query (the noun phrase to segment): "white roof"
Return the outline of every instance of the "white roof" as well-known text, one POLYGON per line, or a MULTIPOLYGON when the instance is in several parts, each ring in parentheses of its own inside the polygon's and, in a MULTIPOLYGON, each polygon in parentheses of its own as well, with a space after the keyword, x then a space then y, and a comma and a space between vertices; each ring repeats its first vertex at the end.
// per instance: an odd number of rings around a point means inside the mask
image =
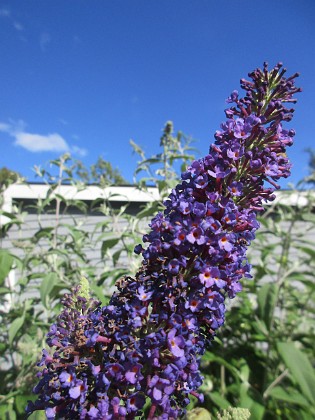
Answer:
MULTIPOLYGON (((148 187, 144 190, 141 190, 135 186, 113 186, 104 188, 94 185, 85 186, 81 188, 74 185, 60 185, 52 193, 52 197, 57 193, 67 199, 88 201, 92 201, 99 198, 103 198, 110 201, 127 202, 138 202, 142 203, 159 200, 160 196, 157 187, 148 187)), ((15 200, 31 199, 35 200, 40 199, 45 199, 52 185, 45 184, 27 183, 20 184, 16 183, 11 185, 3 192, 3 201, 2 210, 6 212, 11 212, 12 208, 12 202, 15 200)), ((0 224, 4 224, 10 219, 0 214, 0 224)))
MULTIPOLYGON (((102 188, 96 185, 85 185, 80 188, 74 185, 60 185, 53 191, 52 195, 57 194, 61 195, 67 199, 73 199, 87 201, 92 201, 99 198, 103 198, 110 201, 129 202, 138 202, 142 203, 159 200, 160 195, 157 187, 147 187, 144 191, 135 186, 113 186, 102 188)), ((53 186, 46 184, 28 183, 20 184, 16 183, 9 186, 4 192, 4 202, 2 208, 3 211, 11 212, 12 206, 12 201, 22 199, 46 199, 49 189, 53 186)), ((276 191, 276 198, 273 203, 278 204, 282 204, 298 206, 306 206, 309 202, 310 194, 314 200, 314 191, 308 190, 304 191, 286 190, 276 191)), ((6 218, 0 215, 0 223, 4 224, 6 218)))
MULTIPOLYGON (((153 201, 159 199, 158 189, 154 187, 148 187, 145 191, 133 186, 112 186, 104 188, 94 185, 84 186, 84 188, 80 188, 74 185, 61 185, 56 188, 53 193, 61 195, 68 199, 73 199, 90 201, 99 198, 109 199, 111 201, 120 201, 143 202, 153 201)), ((28 184, 12 184, 4 191, 4 196, 9 199, 31 199, 46 198, 49 190, 52 186, 47 184, 26 183, 28 184)))

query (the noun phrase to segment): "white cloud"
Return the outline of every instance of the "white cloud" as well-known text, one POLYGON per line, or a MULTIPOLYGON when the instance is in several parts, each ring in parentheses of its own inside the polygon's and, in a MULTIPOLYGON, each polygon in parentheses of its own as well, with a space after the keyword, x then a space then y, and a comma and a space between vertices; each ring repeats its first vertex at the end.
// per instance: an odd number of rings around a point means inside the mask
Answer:
POLYGON ((43 52, 45 52, 47 49, 48 44, 50 43, 52 39, 50 34, 46 32, 44 32, 40 34, 40 40, 39 38, 40 47, 43 52))
POLYGON ((45 135, 34 134, 25 132, 20 132, 15 134, 15 144, 20 146, 31 152, 65 152, 69 151, 69 147, 66 141, 57 133, 45 135))
POLYGON ((0 122, 0 131, 8 134, 15 139, 14 144, 23 148, 30 152, 34 153, 47 152, 51 152, 62 153, 69 152, 83 157, 87 155, 87 150, 74 145, 69 146, 67 142, 60 134, 56 133, 45 135, 40 134, 32 133, 25 131, 25 126, 24 122, 20 121, 17 123, 9 124, 0 122))

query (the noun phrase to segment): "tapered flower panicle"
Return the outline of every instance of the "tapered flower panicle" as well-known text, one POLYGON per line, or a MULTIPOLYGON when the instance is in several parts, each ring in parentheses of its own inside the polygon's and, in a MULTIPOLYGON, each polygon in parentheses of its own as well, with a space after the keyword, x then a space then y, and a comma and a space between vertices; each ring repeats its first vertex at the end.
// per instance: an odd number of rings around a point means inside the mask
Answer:
POLYGON ((191 395, 203 399, 196 391, 202 382, 199 367, 200 358, 224 320, 226 297, 232 298, 241 290, 240 279, 250 276, 250 266, 246 258, 246 252, 259 226, 256 217, 264 201, 273 199, 278 179, 289 176, 290 166, 284 150, 293 143, 294 131, 283 129, 282 122, 290 121, 294 110, 285 106, 295 102, 293 95, 300 90, 294 86, 295 75, 286 79, 280 63, 269 72, 266 63, 263 68, 249 74, 250 80, 241 79, 241 87, 247 92, 243 98, 234 90, 226 102, 233 105, 225 111, 227 119, 215 134, 216 140, 205 157, 193 162, 182 176, 182 180, 166 199, 164 212, 157 214, 150 224, 151 231, 142 239, 147 246, 138 245, 134 251, 143 257, 142 265, 135 278, 127 277, 120 280, 108 306, 101 308, 94 303, 88 306, 86 298, 76 299, 81 309, 77 310, 75 305, 68 305, 49 333, 47 343, 56 351, 50 356, 45 349, 40 364, 44 368, 39 374, 41 380, 34 390, 40 395, 37 401, 28 407, 28 412, 45 408, 47 418, 96 419, 132 419, 141 413, 145 405, 150 407, 146 415, 148 419, 177 419, 183 414, 191 395))

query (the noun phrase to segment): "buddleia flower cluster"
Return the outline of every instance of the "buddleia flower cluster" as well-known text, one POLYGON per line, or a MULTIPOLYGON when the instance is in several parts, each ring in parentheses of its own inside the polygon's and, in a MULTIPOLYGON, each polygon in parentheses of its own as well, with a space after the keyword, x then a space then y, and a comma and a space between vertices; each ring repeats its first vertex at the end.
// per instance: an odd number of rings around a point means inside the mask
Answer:
POLYGON ((34 390, 39 399, 29 404, 26 411, 45 410, 47 419, 133 419, 138 416, 149 419, 178 419, 183 415, 192 395, 203 401, 203 396, 197 392, 202 382, 199 366, 201 358, 219 328, 224 322, 226 298, 233 298, 241 289, 240 279, 251 277, 246 252, 259 226, 256 217, 263 209, 263 203, 274 199, 274 191, 279 188, 278 180, 290 174, 290 164, 286 155, 286 147, 292 144, 294 132, 283 127, 283 123, 290 121, 294 110, 290 108, 296 100, 292 96, 301 90, 294 85, 297 74, 287 78, 281 62, 269 71, 266 62, 262 69, 257 69, 248 75, 250 80, 241 79, 241 86, 246 94, 242 97, 234 90, 227 101, 231 106, 225 111, 226 120, 215 134, 215 140, 206 156, 196 161, 182 174, 181 181, 166 199, 164 212, 156 215, 150 223, 150 232, 143 237, 143 245, 136 246, 135 252, 142 255, 142 265, 135 277, 125 277, 118 281, 116 290, 107 306, 102 307, 78 287, 64 299, 65 309, 48 333, 47 342, 52 351, 43 350, 39 380, 34 390))

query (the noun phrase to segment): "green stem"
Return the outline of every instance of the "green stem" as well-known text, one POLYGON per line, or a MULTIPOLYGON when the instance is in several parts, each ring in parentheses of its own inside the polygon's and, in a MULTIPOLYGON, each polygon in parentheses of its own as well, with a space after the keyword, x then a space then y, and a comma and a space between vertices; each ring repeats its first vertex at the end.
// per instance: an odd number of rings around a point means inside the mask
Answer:
POLYGON ((287 369, 281 373, 267 388, 264 392, 263 395, 263 399, 266 399, 268 396, 270 391, 278 384, 289 374, 289 370, 287 369))

